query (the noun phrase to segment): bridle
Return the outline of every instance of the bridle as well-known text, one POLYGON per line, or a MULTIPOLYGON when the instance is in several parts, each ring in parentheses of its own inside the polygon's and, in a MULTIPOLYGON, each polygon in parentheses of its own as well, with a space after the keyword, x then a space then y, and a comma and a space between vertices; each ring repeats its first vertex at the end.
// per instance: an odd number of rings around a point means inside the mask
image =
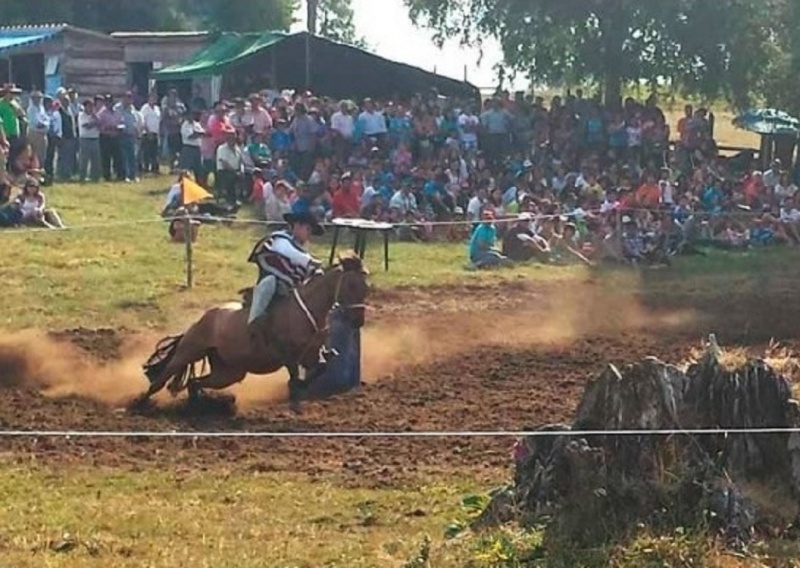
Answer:
MULTIPOLYGON (((338 277, 332 306, 324 316, 326 316, 332 311, 339 309, 347 311, 367 308, 367 303, 355 303, 342 305, 340 301, 341 290, 345 273, 344 269, 338 268, 339 273, 338 277)), ((316 334, 327 331, 328 327, 321 327, 301 296, 299 288, 295 287, 293 290, 293 296, 309 322, 312 326, 316 334)))

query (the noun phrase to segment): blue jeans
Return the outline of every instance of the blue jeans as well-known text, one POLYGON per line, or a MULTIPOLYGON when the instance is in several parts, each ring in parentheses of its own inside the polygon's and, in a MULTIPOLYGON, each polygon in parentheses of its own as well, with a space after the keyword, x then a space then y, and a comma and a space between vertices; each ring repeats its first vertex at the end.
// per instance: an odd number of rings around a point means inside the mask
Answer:
POLYGON ((498 266, 508 263, 508 259, 496 250, 489 250, 478 254, 472 261, 476 268, 486 268, 498 266))
POLYGON ((131 135, 126 134, 120 137, 121 169, 121 174, 124 179, 133 179, 138 177, 138 171, 136 155, 136 139, 131 135))

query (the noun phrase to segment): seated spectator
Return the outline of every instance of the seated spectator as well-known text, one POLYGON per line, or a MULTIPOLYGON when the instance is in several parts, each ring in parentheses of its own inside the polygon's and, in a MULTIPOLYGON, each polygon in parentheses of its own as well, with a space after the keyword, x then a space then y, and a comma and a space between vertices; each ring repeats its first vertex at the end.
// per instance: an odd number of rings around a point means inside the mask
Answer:
POLYGON ((497 230, 494 223, 495 219, 495 215, 491 210, 483 211, 482 217, 482 221, 475 229, 472 234, 469 245, 469 257, 472 264, 475 268, 480 269, 509 265, 511 261, 496 249, 497 235, 497 230))
POLYGON ((47 209, 45 196, 40 187, 38 180, 30 178, 26 181, 22 192, 17 198, 21 211, 22 219, 22 223, 31 226, 53 229, 63 229, 65 227, 56 211, 51 209, 47 209))
POLYGON ((503 238, 502 245, 502 254, 515 262, 526 262, 533 259, 538 248, 535 243, 535 234, 531 227, 533 218, 529 213, 521 213, 512 227, 507 230, 503 238))
POLYGON ((0 185, 0 228, 16 227, 20 225, 23 219, 20 203, 17 199, 11 199, 12 186, 3 181, 0 185))
POLYGON ((264 199, 264 203, 265 217, 268 222, 282 223, 285 214, 292 212, 292 205, 291 198, 294 192, 293 188, 284 180, 280 180, 275 183, 271 192, 265 190, 264 199))

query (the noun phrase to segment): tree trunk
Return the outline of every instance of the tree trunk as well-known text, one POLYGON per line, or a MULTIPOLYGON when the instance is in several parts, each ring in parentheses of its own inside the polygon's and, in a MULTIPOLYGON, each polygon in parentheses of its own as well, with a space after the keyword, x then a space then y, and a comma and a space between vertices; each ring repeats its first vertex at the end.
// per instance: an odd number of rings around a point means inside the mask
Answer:
POLYGON ((612 69, 607 69, 605 75, 603 83, 604 95, 604 103, 608 106, 613 107, 622 106, 622 78, 619 73, 612 69))
POLYGON ((319 4, 320 0, 307 0, 307 22, 308 32, 312 35, 317 35, 317 20, 319 4))

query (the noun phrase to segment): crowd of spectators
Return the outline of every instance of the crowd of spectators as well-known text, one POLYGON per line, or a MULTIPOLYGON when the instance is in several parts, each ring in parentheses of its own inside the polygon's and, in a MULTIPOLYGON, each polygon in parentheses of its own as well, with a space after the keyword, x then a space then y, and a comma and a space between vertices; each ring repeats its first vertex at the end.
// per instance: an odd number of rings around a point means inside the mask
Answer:
MULTIPOLYGON (((469 259, 475 267, 522 260, 594 262, 603 258, 629 262, 662 262, 703 242, 729 248, 798 243, 797 171, 776 161, 763 172, 747 153, 730 159, 720 157, 712 133, 712 119, 706 109, 687 106, 673 133, 654 95, 643 102, 628 97, 620 106, 604 105, 579 91, 551 99, 501 92, 486 101, 450 99, 431 92, 400 101, 337 101, 313 94, 265 91, 208 105, 200 99, 185 104, 172 89, 160 100, 154 93, 139 102, 131 92, 117 100, 107 95, 82 100, 73 90, 61 89, 52 99, 33 92, 26 110, 18 101, 16 90, 6 85, 0 105, 3 155, 7 160, 5 184, 27 188, 27 181, 137 181, 143 174, 160 172, 160 162, 167 161, 174 172, 187 171, 232 211, 250 200, 261 218, 279 223, 286 212, 311 212, 322 219, 357 218, 396 223, 401 238, 426 240, 438 236, 470 242, 469 259)), ((42 191, 39 224, 59 225, 51 212, 46 215, 42 191)))

